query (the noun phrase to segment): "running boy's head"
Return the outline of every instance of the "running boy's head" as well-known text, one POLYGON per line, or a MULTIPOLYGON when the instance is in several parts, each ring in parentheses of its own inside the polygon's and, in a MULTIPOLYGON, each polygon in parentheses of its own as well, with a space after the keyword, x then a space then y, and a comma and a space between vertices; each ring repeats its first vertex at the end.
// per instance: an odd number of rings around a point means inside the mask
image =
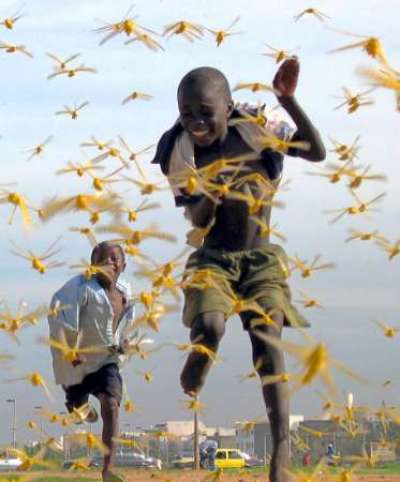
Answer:
POLYGON ((219 70, 209 67, 201 67, 191 71, 184 76, 179 85, 177 96, 181 123, 183 127, 189 134, 194 143, 201 147, 205 147, 209 146, 216 141, 225 139, 227 131, 227 121, 233 109, 233 103, 230 88, 227 79, 219 70))
MULTIPOLYGON (((107 281, 116 281, 121 273, 125 270, 126 264, 124 251, 120 245, 107 241, 103 241, 94 247, 91 254, 91 264, 99 266, 106 267, 107 273, 110 273, 111 280, 106 275, 107 281)), ((99 273, 100 278, 103 278, 102 273, 99 273)))

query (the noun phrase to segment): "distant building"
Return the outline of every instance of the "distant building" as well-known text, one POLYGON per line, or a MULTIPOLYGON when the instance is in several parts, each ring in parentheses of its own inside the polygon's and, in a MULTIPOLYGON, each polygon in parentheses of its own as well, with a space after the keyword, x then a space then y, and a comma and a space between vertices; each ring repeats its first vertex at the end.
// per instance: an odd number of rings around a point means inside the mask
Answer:
MULTIPOLYGON (((148 442, 148 454, 154 457, 160 458, 167 467, 171 460, 182 454, 189 456, 193 453, 193 445, 194 423, 193 419, 188 421, 166 421, 152 426, 146 430, 146 434, 148 442), (165 438, 160 434, 165 433, 165 438)), ((207 433, 207 428, 203 422, 199 421, 200 442, 206 439, 207 433)))
MULTIPOLYGON (((243 427, 245 423, 237 422, 236 427, 236 446, 239 450, 262 459, 266 456, 271 455, 272 451, 272 441, 270 425, 266 415, 264 418, 254 424, 254 426, 249 430, 243 427)), ((290 430, 296 430, 299 424, 304 420, 304 416, 300 415, 290 415, 289 422, 290 430)))
POLYGON ((132 430, 125 431, 121 432, 119 438, 126 440, 126 442, 122 443, 118 443, 116 447, 116 452, 121 454, 129 452, 139 452, 144 453, 148 456, 148 440, 146 436, 146 432, 141 428, 137 427, 132 430))
POLYGON ((332 444, 335 455, 348 456, 360 455, 367 446, 371 433, 369 425, 365 419, 357 419, 357 427, 353 434, 347 431, 339 424, 331 420, 314 419, 312 420, 306 420, 299 425, 298 434, 310 449, 314 460, 318 460, 327 454, 328 445, 332 444))
MULTIPOLYGON (((164 464, 168 466, 169 462, 182 455, 186 457, 193 456, 194 424, 193 420, 187 421, 167 421, 156 424, 145 430, 147 441, 146 453, 162 459, 164 464), (161 436, 165 433, 165 437, 161 436)), ((236 432, 235 428, 214 427, 207 427, 203 422, 199 421, 199 443, 203 442, 207 440, 214 440, 217 444, 219 448, 236 448, 236 432)))
MULTIPOLYGON (((161 431, 176 435, 178 437, 188 437, 193 435, 194 431, 194 423, 193 419, 188 421, 168 421, 154 425, 153 428, 148 430, 150 433, 153 429, 156 432, 161 431)), ((199 421, 199 430, 201 434, 206 433, 206 427, 203 422, 199 421)))
MULTIPOLYGON (((87 433, 86 430, 78 429, 73 432, 65 433, 62 437, 62 441, 64 452, 64 456, 65 460, 69 460, 82 457, 87 457, 96 455, 99 451, 89 449, 84 441, 84 437, 80 436, 87 433)), ((101 434, 93 434, 100 440, 101 440, 101 434)))
POLYGON ((206 428, 207 439, 214 440, 217 442, 219 448, 236 448, 236 432, 235 428, 211 427, 206 428))
MULTIPOLYGON (((314 461, 316 461, 327 454, 328 447, 329 443, 333 445, 333 449, 335 454, 341 453, 342 444, 340 442, 344 435, 344 430, 336 423, 330 420, 319 419, 308 419, 299 424, 297 435, 304 443, 311 453, 314 461)), ((301 458, 304 449, 300 450, 300 454, 295 445, 293 447, 292 453, 295 458, 301 458)))

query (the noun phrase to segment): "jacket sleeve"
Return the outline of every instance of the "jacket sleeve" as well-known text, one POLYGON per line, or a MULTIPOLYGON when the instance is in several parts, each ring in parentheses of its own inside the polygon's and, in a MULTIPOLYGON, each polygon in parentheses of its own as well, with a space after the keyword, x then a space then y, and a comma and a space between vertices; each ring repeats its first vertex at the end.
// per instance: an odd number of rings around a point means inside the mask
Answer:
MULTIPOLYGON (((64 333, 64 338, 70 346, 74 345, 80 328, 80 313, 81 309, 87 302, 87 286, 83 281, 83 277, 78 276, 73 278, 68 282, 58 291, 54 295, 51 301, 50 306, 53 314, 48 317, 49 331, 49 336, 57 341, 61 341, 61 333, 64 333)), ((53 368, 56 384, 69 386, 78 383, 83 377, 83 366, 72 368, 71 364, 66 362, 62 354, 58 349, 51 347, 51 351, 53 368)))
POLYGON ((80 327, 80 311, 83 306, 87 304, 87 286, 79 277, 75 277, 63 286, 59 291, 55 293, 51 301, 51 308, 54 312, 54 315, 48 317, 50 332, 51 337, 52 335, 52 328, 55 327, 56 331, 61 327, 71 331, 78 332, 80 327))

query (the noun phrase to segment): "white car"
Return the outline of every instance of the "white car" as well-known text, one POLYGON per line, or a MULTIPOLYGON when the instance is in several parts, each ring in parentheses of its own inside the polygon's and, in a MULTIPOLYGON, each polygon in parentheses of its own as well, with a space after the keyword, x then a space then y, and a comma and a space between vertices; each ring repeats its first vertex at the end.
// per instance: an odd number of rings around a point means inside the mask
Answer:
POLYGON ((240 455, 244 458, 245 462, 245 467, 249 468, 253 467, 264 467, 265 465, 264 461, 255 456, 252 456, 244 452, 240 451, 239 450, 240 455))
POLYGON ((17 458, 6 458, 4 459, 0 458, 0 472, 9 471, 13 471, 17 469, 22 463, 21 459, 17 458))

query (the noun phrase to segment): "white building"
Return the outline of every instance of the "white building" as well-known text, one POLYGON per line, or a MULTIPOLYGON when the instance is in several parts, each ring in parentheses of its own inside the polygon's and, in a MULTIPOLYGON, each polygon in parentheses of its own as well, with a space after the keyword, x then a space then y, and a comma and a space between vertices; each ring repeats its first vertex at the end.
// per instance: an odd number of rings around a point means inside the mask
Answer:
MULTIPOLYGON (((267 415, 259 420, 249 429, 246 426, 246 422, 236 422, 236 447, 240 450, 252 456, 255 456, 262 459, 272 452, 272 442, 270 426, 267 415)), ((289 420, 289 426, 290 430, 296 430, 300 422, 304 421, 304 415, 290 415, 289 420)))

